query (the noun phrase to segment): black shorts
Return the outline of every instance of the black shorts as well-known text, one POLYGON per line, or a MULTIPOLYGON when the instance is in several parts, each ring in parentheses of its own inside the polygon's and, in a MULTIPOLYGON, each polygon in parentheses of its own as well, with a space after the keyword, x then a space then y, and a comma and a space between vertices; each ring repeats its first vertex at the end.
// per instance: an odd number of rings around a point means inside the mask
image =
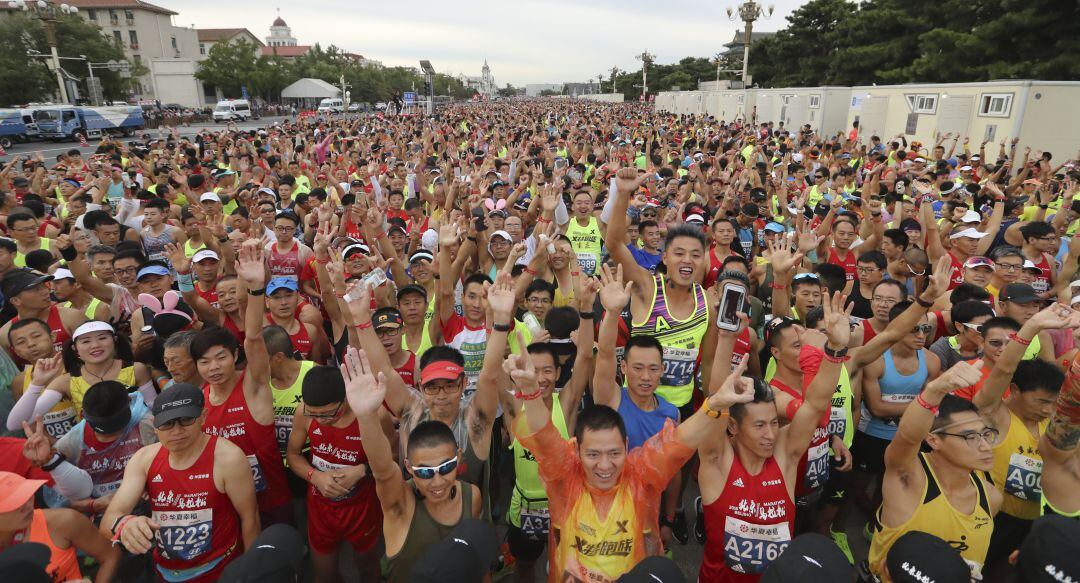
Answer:
POLYGON ((850 477, 851 471, 843 472, 838 471, 835 467, 831 467, 829 477, 826 483, 823 487, 823 494, 819 503, 838 506, 843 502, 846 496, 846 490, 850 481, 850 477))
POLYGON ((1014 550, 1018 550, 1032 527, 1033 521, 1018 518, 999 511, 994 518, 994 527, 987 552, 985 564, 989 565, 997 560, 1006 559, 1014 550))
POLYGON ((851 449, 855 468, 861 471, 876 475, 884 473, 884 453, 891 440, 874 437, 860 431, 855 432, 851 449))
POLYGON ((507 526, 507 536, 510 553, 519 561, 536 561, 542 554, 547 544, 548 536, 546 535, 537 540, 534 538, 524 535, 519 527, 509 524, 507 526))

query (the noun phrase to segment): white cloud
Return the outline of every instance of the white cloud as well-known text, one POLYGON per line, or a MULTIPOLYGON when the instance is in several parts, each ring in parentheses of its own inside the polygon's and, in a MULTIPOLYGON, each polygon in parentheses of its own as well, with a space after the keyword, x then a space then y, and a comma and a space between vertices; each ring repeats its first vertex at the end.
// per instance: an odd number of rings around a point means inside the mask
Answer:
MULTIPOLYGON (((211 28, 245 27, 264 39, 278 8, 300 44, 334 45, 390 65, 417 66, 418 59, 430 59, 438 72, 478 75, 486 57, 498 84, 588 81, 616 66, 622 71, 641 68, 634 56, 647 49, 662 63, 672 63, 686 56, 710 56, 720 51, 743 23, 730 21, 724 11, 737 2, 715 3, 686 0, 647 2, 640 0, 592 0, 587 3, 574 0, 492 0, 385 2, 334 0, 307 0, 291 4, 244 0, 225 2, 218 0, 149 0, 180 13, 175 19, 177 25, 211 28)), ((782 0, 773 18, 755 23, 758 30, 775 30, 785 25, 783 17, 799 4, 798 0, 782 0)))

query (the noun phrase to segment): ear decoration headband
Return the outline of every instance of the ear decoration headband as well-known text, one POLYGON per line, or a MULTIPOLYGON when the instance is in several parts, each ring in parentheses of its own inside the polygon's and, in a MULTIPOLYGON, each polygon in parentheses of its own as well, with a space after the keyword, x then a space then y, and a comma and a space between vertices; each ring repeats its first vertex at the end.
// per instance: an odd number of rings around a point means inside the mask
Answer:
POLYGON ((140 304, 154 312, 155 318, 162 315, 175 315, 184 319, 190 323, 193 319, 191 315, 176 308, 182 297, 176 291, 171 290, 166 292, 162 301, 147 293, 141 293, 138 297, 140 304))
POLYGON ((489 198, 484 200, 484 205, 489 212, 497 210, 503 210, 506 205, 506 199, 500 199, 496 202, 489 198))

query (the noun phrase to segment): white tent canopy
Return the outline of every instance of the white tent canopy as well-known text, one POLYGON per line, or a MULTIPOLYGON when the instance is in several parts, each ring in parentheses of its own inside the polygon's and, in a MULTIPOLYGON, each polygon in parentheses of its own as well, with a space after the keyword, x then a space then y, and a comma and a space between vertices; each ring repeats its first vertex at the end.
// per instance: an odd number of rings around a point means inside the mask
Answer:
POLYGON ((303 78, 291 84, 282 91, 281 96, 284 99, 318 99, 341 96, 341 90, 331 84, 319 79, 311 78, 303 78))

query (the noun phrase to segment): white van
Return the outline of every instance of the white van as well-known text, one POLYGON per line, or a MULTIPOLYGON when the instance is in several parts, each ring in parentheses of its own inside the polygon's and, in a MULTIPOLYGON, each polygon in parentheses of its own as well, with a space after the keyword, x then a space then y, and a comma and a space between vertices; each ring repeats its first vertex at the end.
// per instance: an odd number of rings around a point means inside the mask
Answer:
POLYGON ((345 106, 343 100, 339 98, 324 98, 320 103, 317 109, 317 113, 343 113, 345 110, 345 106))
POLYGON ((249 101, 245 100, 224 100, 218 102, 213 112, 213 120, 216 122, 222 121, 226 122, 231 121, 246 121, 252 117, 252 113, 249 101))

